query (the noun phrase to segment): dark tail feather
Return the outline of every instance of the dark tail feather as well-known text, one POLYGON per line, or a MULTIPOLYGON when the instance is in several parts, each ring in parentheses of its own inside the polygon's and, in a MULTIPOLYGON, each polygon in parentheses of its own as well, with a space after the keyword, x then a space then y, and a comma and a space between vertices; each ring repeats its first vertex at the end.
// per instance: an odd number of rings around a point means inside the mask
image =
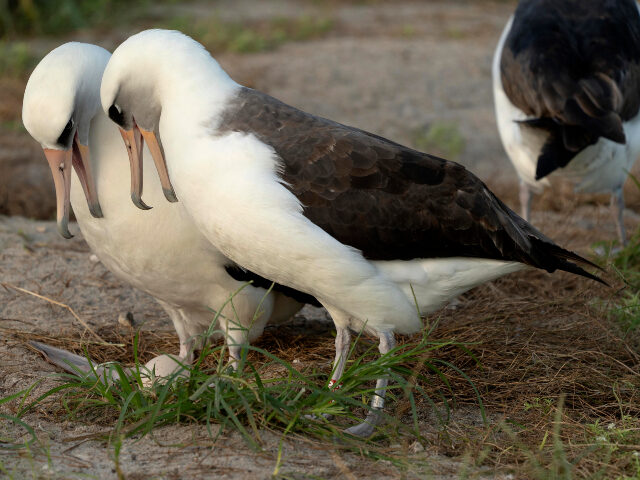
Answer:
POLYGON ((492 196, 504 215, 501 219, 502 226, 509 232, 509 236, 515 244, 520 246, 521 251, 526 252, 526 256, 517 259, 523 263, 551 272, 558 270, 565 271, 585 277, 610 287, 607 282, 583 269, 579 264, 599 270, 604 271, 601 267, 577 254, 559 246, 512 210, 493 194, 487 190, 492 196))
POLYGON ((614 112, 607 112, 600 116, 594 117, 585 112, 576 99, 572 98, 565 103, 564 111, 565 121, 566 124, 580 127, 586 130, 593 136, 606 138, 617 143, 624 144, 626 141, 622 121, 618 113, 614 112))
POLYGON ((554 130, 548 130, 549 136, 542 149, 537 161, 536 174, 536 180, 543 178, 554 171, 559 168, 564 168, 576 155, 589 146, 595 144, 599 138, 599 134, 594 134, 581 127, 556 124, 554 130))
POLYGON ((554 171, 559 168, 563 168, 576 156, 578 152, 568 150, 565 145, 561 136, 561 132, 552 132, 542 149, 540 156, 538 157, 536 169, 536 180, 540 180, 554 171))
POLYGON ((592 77, 580 80, 578 83, 580 90, 576 98, 580 98, 581 107, 584 102, 583 110, 591 116, 601 116, 608 112, 620 112, 623 104, 623 96, 616 82, 610 77, 602 73, 597 73, 592 77))
POLYGON ((583 79, 578 82, 578 89, 573 98, 568 99, 564 107, 565 120, 570 124, 583 127, 593 135, 603 137, 618 143, 625 143, 626 139, 621 119, 619 115, 623 105, 623 96, 616 82, 610 77, 602 73, 598 73, 591 77, 583 79))
POLYGON ((623 106, 622 93, 614 80, 606 75, 600 73, 579 81, 574 95, 566 99, 561 112, 556 112, 553 118, 548 117, 528 119, 517 123, 548 132, 549 136, 543 147, 537 162, 536 180, 540 180, 557 169, 565 167, 578 153, 597 142, 600 137, 622 144, 627 142, 620 113, 623 106))
POLYGON ((554 269, 570 272, 590 279, 598 282, 606 286, 610 286, 607 282, 583 269, 579 264, 598 269, 596 270, 604 271, 601 267, 590 261, 580 256, 573 252, 564 249, 556 245, 535 237, 530 237, 534 249, 539 249, 545 253, 545 256, 552 257, 555 261, 554 269))
POLYGON ((537 160, 536 173, 535 180, 540 180, 557 169, 565 167, 579 152, 588 146, 596 143, 598 139, 598 135, 592 134, 580 126, 564 125, 549 118, 536 118, 516 122, 522 125, 532 128, 547 131, 548 137, 537 160))

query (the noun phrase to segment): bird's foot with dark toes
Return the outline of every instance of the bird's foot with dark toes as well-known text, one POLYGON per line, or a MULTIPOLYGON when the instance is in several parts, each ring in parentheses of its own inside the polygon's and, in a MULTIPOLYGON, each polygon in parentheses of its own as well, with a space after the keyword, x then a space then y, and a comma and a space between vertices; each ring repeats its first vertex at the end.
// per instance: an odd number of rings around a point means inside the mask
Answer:
POLYGON ((383 417, 381 409, 373 408, 369 413, 363 422, 344 430, 344 433, 363 438, 368 438, 372 436, 375 431, 376 427, 380 425, 383 417))

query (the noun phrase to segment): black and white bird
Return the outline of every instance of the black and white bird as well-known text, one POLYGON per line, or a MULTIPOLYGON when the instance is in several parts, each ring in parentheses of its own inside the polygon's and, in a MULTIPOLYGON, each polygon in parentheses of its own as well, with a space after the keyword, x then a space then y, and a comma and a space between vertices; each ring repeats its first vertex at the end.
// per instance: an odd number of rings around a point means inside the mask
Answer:
MULTIPOLYGON (((111 53, 98 46, 74 42, 62 45, 45 56, 32 73, 26 87, 23 104, 23 122, 28 131, 43 147, 55 180, 59 230, 64 237, 71 237, 67 224, 71 204, 85 240, 104 265, 120 279, 153 296, 168 313, 180 338, 180 360, 187 363, 192 360, 193 352, 213 322, 216 311, 220 313, 218 328, 227 332, 231 359, 237 359, 242 344, 261 335, 266 323, 286 320, 303 305, 292 297, 297 293, 287 288, 290 296, 268 289, 271 283, 247 274, 219 251, 200 233, 182 204, 170 204, 164 200, 160 184, 153 173, 151 159, 145 162, 144 182, 147 196, 157 207, 147 213, 136 208, 129 199, 129 158, 118 130, 102 111, 100 103, 100 83, 111 53), (254 280, 262 284, 244 286, 247 280, 254 280), (230 304, 228 299, 239 290, 230 304)), ((66 360, 79 361, 75 356, 50 349, 49 357, 64 367, 66 360)), ((134 192, 142 188, 142 171, 132 179, 134 192)), ((297 299, 313 301, 310 297, 299 294, 297 299)))
MULTIPOLYGON (((335 367, 331 382, 339 381, 349 346, 349 329, 364 329, 380 337, 380 352, 385 355, 395 344, 393 332, 412 333, 422 329, 420 314, 430 312, 472 287, 530 265, 550 272, 559 269, 596 279, 573 262, 591 265, 585 259, 556 245, 504 205, 480 180, 460 165, 407 148, 379 136, 303 112, 269 96, 235 83, 200 44, 179 32, 152 29, 130 37, 114 53, 104 73, 101 90, 102 108, 132 139, 138 130, 161 166, 165 163, 176 195, 201 232, 218 249, 242 267, 261 276, 313 296, 328 310, 337 328, 335 367)), ((371 434, 380 417, 387 379, 380 378, 367 419, 347 432, 364 436, 371 434)))
POLYGON ((549 185, 548 175, 552 174, 568 178, 579 192, 609 193, 620 242, 625 245, 623 184, 640 151, 640 17, 635 0, 521 0, 514 14, 505 27, 494 55, 493 66, 493 88, 498 127, 504 147, 519 176, 522 216, 529 221, 532 195, 540 192, 549 185))

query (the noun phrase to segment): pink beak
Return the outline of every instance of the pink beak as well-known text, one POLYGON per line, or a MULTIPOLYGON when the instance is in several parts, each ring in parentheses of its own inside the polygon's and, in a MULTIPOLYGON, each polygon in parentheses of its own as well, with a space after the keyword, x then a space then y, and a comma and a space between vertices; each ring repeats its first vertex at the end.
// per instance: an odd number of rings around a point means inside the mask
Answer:
POLYGON ((104 217, 99 203, 89 157, 89 147, 79 144, 76 133, 71 149, 65 150, 44 149, 44 153, 52 172, 56 193, 57 218, 58 230, 63 237, 68 239, 73 237, 69 231, 68 226, 70 207, 70 194, 71 168, 74 168, 80 180, 92 216, 99 218, 104 217))
POLYGON ((178 200, 176 196, 170 180, 165 159, 162 149, 156 136, 153 132, 141 129, 134 122, 134 127, 130 130, 119 129, 128 152, 130 162, 131 176, 131 199, 136 206, 144 210, 151 208, 144 203, 141 197, 143 189, 143 149, 144 143, 146 140, 158 173, 165 197, 170 202, 177 202, 178 200))

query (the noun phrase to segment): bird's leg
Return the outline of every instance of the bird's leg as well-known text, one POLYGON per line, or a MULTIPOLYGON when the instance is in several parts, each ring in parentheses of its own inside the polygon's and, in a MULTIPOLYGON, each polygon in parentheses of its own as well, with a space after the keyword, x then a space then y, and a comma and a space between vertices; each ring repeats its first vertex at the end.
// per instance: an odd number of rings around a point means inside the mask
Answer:
POLYGON ((193 337, 183 338, 179 335, 180 341, 180 346, 179 357, 182 363, 188 364, 190 365, 193 361, 198 352, 193 337))
POLYGON ((337 327, 336 333, 335 346, 336 353, 333 368, 333 373, 328 385, 330 389, 339 389, 341 385, 340 380, 343 374, 350 346, 351 335, 349 329, 344 327, 337 327))
POLYGON ((221 329, 225 335, 225 342, 229 351, 229 363, 233 371, 237 370, 240 360, 242 346, 248 342, 248 329, 244 328, 236 321, 227 319, 221 315, 219 321, 221 329))
MULTIPOLYGON (((374 432, 375 427, 381 423, 382 417, 382 413, 386 391, 389 379, 385 377, 377 379, 376 388, 371 403, 371 410, 363 422, 345 430, 345 433, 365 438, 371 436, 374 432)), ((380 337, 379 350, 382 355, 386 354, 396 346, 395 335, 391 332, 380 332, 380 337)))
POLYGON ((159 304, 163 307, 171 319, 179 339, 180 343, 179 358, 184 363, 189 364, 193 361, 194 355, 194 340, 187 330, 188 318, 181 310, 161 300, 157 300, 159 304))
POLYGON ((230 363, 231 368, 235 371, 237 370, 239 364, 241 352, 241 345, 237 343, 232 344, 228 343, 230 363))
POLYGON ((530 188, 528 184, 522 180, 520 180, 520 185, 519 196, 521 207, 521 216, 528 222, 530 221, 531 211, 532 193, 530 188))
POLYGON ((620 186, 619 188, 612 192, 611 199, 611 208, 616 222, 616 226, 619 240, 622 246, 626 246, 627 242, 626 236, 626 232, 624 224, 624 213, 625 205, 624 201, 623 190, 620 186))
MULTIPOLYGON (((335 348, 336 352, 333 367, 332 375, 328 385, 329 389, 334 390, 334 391, 340 388, 341 384, 340 380, 343 374, 348 356, 351 337, 349 329, 345 327, 336 327, 336 331, 335 348)), ((327 413, 321 413, 322 417, 329 420, 334 416, 327 413)), ((316 419, 317 415, 308 415, 307 418, 316 419)))

